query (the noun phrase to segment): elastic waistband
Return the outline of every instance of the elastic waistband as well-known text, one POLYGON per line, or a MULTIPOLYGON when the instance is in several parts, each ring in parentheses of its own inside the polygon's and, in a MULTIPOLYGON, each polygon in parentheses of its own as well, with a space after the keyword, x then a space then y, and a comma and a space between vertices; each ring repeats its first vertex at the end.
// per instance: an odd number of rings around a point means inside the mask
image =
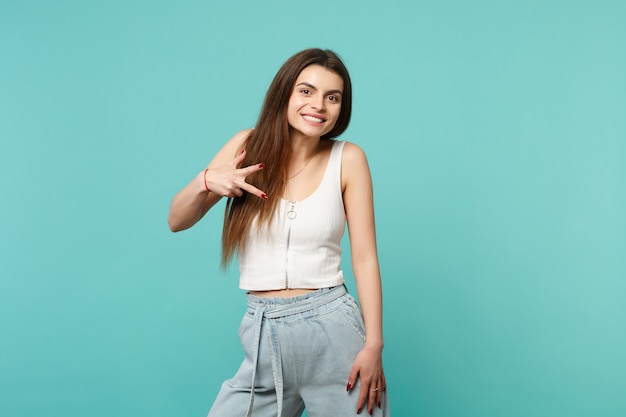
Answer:
POLYGON ((251 294, 247 294, 248 307, 247 312, 253 315, 259 305, 264 306, 264 316, 268 318, 277 318, 302 313, 306 311, 316 310, 322 314, 325 310, 334 308, 334 304, 329 304, 347 294, 344 284, 330 288, 324 288, 305 294, 293 297, 285 298, 280 297, 272 298, 259 297, 251 294))

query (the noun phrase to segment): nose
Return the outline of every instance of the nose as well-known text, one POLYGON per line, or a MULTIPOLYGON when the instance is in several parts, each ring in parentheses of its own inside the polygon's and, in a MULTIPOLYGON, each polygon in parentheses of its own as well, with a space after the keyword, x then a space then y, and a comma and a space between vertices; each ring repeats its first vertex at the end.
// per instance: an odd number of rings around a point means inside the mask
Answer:
POLYGON ((323 110, 325 106, 325 101, 324 97, 320 95, 320 96, 315 97, 311 100, 310 105, 312 109, 319 110, 323 110))

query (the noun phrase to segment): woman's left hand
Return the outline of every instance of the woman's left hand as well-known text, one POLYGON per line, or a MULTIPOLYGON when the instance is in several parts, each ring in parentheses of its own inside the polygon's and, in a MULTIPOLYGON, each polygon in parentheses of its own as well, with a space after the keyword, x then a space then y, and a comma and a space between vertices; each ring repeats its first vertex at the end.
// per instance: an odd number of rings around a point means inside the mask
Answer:
POLYGON ((359 396, 357 404, 357 414, 360 414, 364 405, 366 405, 370 416, 373 412, 374 404, 381 408, 381 402, 382 394, 386 389, 386 382, 382 365, 382 349, 373 348, 365 346, 357 355, 353 364, 348 381, 347 391, 350 391, 359 377, 361 383, 359 396))

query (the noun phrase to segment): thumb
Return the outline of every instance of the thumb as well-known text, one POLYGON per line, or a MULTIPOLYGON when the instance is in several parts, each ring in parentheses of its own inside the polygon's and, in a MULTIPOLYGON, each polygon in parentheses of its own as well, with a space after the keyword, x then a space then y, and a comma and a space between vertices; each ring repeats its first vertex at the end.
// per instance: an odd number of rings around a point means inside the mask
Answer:
POLYGON ((242 149, 240 153, 232 160, 232 163, 235 168, 238 168, 239 164, 241 164, 245 158, 246 154, 246 150, 244 149, 242 149))

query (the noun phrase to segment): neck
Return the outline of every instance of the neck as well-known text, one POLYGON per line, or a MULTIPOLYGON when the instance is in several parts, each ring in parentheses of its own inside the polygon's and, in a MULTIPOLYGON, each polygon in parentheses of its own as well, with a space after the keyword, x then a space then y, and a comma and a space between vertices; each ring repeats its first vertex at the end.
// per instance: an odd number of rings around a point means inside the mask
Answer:
POLYGON ((317 152, 321 138, 317 137, 306 137, 299 135, 292 135, 291 140, 291 162, 305 161, 312 157, 317 152))
POLYGON ((292 141, 292 154, 290 159, 286 177, 285 180, 289 180, 299 175, 313 159, 318 152, 320 140, 319 138, 309 138, 306 140, 300 140, 292 141))

